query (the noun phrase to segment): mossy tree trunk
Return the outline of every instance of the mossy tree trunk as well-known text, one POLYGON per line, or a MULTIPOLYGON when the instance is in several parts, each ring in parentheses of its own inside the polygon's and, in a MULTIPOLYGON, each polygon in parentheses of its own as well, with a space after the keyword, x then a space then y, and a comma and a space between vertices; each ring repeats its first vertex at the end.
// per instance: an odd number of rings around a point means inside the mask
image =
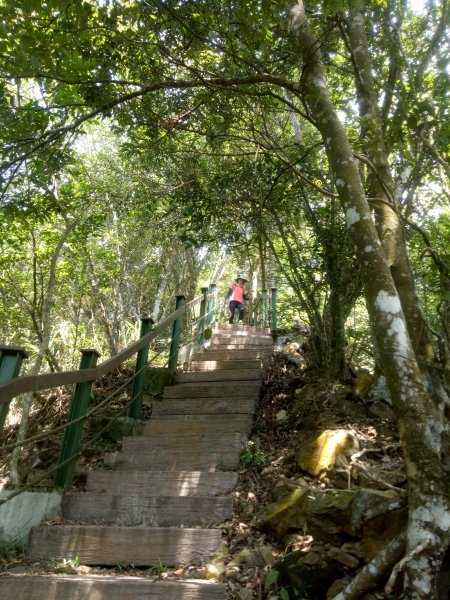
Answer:
POLYGON ((330 98, 321 62, 319 44, 310 27, 302 0, 293 8, 293 21, 299 40, 298 49, 302 59, 302 78, 300 84, 304 98, 324 142, 327 155, 345 215, 347 225, 361 269, 366 301, 380 362, 389 387, 403 445, 408 482, 409 514, 403 598, 428 600, 436 597, 435 584, 436 571, 450 541, 450 476, 445 458, 449 437, 442 415, 427 390, 418 363, 399 293, 393 278, 389 260, 385 253, 375 225, 349 141, 330 98))

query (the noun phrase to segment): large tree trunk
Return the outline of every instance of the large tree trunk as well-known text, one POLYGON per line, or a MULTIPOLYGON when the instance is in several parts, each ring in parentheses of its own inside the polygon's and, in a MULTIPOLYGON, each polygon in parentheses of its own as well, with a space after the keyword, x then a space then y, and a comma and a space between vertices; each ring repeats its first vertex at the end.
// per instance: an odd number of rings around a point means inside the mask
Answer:
POLYGON ((349 0, 348 37, 356 74, 356 82, 361 120, 363 125, 362 138, 364 140, 367 154, 373 164, 374 170, 370 169, 368 175, 368 187, 370 196, 375 208, 377 231, 400 299, 413 349, 422 369, 426 369, 434 363, 435 358, 428 327, 418 303, 417 292, 409 262, 403 228, 399 216, 394 182, 390 168, 387 145, 384 138, 384 132, 374 84, 372 61, 365 29, 365 18, 362 0, 349 0))
POLYGON ((429 600, 436 597, 434 585, 437 569, 450 540, 449 528, 450 524, 450 475, 442 459, 449 441, 449 437, 441 416, 425 387, 419 368, 400 299, 392 275, 390 267, 377 232, 349 142, 330 97, 320 59, 319 44, 311 30, 305 12, 303 2, 299 0, 293 9, 294 25, 298 35, 300 52, 303 62, 301 88, 306 102, 324 141, 328 159, 345 213, 347 225, 361 268, 367 307, 381 364, 389 387, 403 445, 408 483, 409 514, 403 598, 429 600))

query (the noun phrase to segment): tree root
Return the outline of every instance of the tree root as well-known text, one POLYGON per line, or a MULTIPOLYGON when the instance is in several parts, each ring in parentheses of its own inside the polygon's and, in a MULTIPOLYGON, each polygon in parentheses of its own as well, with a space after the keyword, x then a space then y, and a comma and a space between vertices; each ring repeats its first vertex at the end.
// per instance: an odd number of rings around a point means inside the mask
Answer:
POLYGON ((381 582, 387 578, 393 567, 404 555, 406 543, 406 531, 404 531, 388 543, 382 551, 377 554, 373 560, 361 569, 347 587, 336 595, 332 600, 357 600, 363 596, 366 592, 377 587, 381 582))

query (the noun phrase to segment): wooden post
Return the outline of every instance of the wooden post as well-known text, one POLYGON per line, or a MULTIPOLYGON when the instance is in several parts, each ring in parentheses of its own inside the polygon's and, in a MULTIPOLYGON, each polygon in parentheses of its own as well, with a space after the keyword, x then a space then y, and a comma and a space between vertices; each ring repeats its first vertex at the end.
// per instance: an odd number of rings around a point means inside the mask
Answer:
MULTIPOLYGON (((179 347, 181 335, 182 316, 177 317, 173 324, 172 335, 168 365, 169 372, 175 372, 177 367, 179 347)), ((185 303, 185 297, 182 295, 176 295, 176 311, 185 303)))
MULTIPOLYGON (((64 432, 63 440, 58 461, 61 466, 56 473, 55 478, 55 485, 64 489, 68 489, 72 484, 77 459, 80 448, 84 425, 84 419, 67 426, 64 432)), ((92 381, 77 384, 74 391, 69 409, 68 418, 68 423, 86 415, 88 406, 92 381)), ((80 366, 80 370, 92 368, 96 366, 97 360, 100 355, 96 350, 88 349, 83 349, 80 366)))
MULTIPOLYGON (((148 359, 149 344, 148 344, 138 352, 136 361, 135 372, 135 376, 133 380, 132 397, 132 401, 129 408, 129 416, 137 421, 141 418, 142 408, 142 392, 145 374, 145 369, 148 359)), ((148 317, 143 317, 141 320, 140 338, 144 337, 152 329, 154 322, 152 318, 148 317)))
MULTIPOLYGON (((23 359, 29 356, 22 346, 18 346, 0 345, 0 383, 5 382, 17 377, 19 374, 23 359)), ((9 409, 10 402, 0 404, 0 435, 3 431, 3 429, 9 409)))
POLYGON ((277 328, 277 288, 272 286, 271 291, 271 328, 272 332, 276 332, 277 328))
POLYGON ((200 310, 199 322, 197 338, 197 345, 203 346, 204 342, 204 336, 206 315, 207 301, 208 287, 202 287, 201 290, 203 297, 201 301, 200 310))

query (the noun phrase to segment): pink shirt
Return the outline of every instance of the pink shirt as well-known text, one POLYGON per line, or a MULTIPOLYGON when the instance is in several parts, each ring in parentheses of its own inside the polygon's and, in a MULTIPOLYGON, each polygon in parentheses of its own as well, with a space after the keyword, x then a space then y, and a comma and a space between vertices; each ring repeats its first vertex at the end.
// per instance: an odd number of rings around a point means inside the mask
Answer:
POLYGON ((241 286, 234 282, 230 285, 232 292, 233 292, 229 300, 233 300, 238 302, 243 303, 244 300, 243 297, 247 292, 246 288, 241 286))

